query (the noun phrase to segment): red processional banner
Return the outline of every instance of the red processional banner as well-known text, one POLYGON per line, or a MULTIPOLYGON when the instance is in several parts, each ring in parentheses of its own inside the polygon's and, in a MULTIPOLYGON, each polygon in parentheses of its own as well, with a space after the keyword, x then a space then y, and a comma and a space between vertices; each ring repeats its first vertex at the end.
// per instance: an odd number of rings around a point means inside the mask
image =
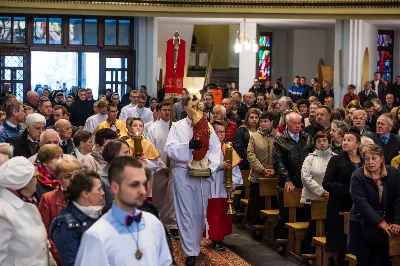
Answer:
POLYGON ((165 83, 165 94, 182 94, 185 63, 185 53, 186 43, 183 39, 179 38, 179 45, 177 61, 176 72, 174 73, 174 38, 170 38, 167 42, 166 59, 165 83))

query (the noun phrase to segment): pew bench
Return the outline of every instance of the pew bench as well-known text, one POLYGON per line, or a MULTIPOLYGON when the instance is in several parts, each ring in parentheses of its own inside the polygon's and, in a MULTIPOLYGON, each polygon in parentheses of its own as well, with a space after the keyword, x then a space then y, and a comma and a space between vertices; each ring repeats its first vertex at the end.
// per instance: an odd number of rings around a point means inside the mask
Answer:
POLYGON ((261 210, 260 212, 260 216, 265 219, 264 232, 264 237, 268 239, 269 240, 275 240, 276 238, 275 230, 278 217, 279 210, 277 209, 273 209, 275 210, 261 210))
POLYGON ((304 239, 305 233, 308 227, 309 222, 296 222, 292 223, 285 223, 285 227, 289 229, 288 236, 288 245, 287 249, 299 257, 301 256, 301 241, 304 239))
POLYGON ((317 266, 328 266, 329 264, 329 257, 333 256, 332 255, 330 252, 324 252, 324 248, 326 244, 326 237, 324 236, 316 236, 318 237, 313 237, 312 244, 312 245, 316 247, 316 257, 314 265, 317 266))
POLYGON ((277 186, 278 178, 259 178, 259 184, 260 196, 265 197, 265 210, 260 210, 260 217, 264 219, 263 231, 264 237, 268 240, 275 240, 275 231, 276 223, 278 216, 279 210, 277 209, 272 210, 272 197, 277 197, 277 186))

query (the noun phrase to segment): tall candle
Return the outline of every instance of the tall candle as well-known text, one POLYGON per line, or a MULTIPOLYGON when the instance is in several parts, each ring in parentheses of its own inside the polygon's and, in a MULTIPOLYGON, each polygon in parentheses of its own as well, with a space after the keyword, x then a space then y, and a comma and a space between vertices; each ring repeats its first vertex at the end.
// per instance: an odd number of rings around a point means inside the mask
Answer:
MULTIPOLYGON (((229 161, 230 164, 232 164, 233 156, 233 148, 231 144, 232 143, 226 143, 225 148, 225 149, 224 161, 229 161)), ((225 168, 225 186, 227 187, 231 187, 232 185, 232 169, 225 168)))
POLYGON ((142 141, 142 137, 137 133, 133 136, 134 146, 134 157, 138 158, 142 156, 143 151, 141 141, 142 141))

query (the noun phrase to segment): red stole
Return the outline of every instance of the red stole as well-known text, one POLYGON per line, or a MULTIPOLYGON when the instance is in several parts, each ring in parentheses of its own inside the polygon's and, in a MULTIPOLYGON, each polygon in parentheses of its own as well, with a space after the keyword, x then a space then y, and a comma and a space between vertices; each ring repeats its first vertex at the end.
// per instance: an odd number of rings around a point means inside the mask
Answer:
POLYGON ((179 46, 177 62, 177 67, 176 72, 174 77, 174 38, 170 38, 167 42, 166 61, 165 84, 165 94, 182 94, 185 63, 185 53, 186 43, 183 39, 179 38, 179 46))

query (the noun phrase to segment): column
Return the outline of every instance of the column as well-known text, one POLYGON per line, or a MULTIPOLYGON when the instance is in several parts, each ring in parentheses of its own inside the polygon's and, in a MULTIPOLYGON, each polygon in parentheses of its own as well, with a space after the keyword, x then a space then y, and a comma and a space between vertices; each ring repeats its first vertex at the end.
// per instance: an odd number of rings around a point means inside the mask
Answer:
MULTIPOLYGON (((253 85, 253 81, 257 76, 257 57, 258 53, 255 53, 251 51, 247 51, 243 50, 239 55, 239 89, 242 94, 248 92, 249 88, 253 85)), ((246 27, 245 30, 252 43, 253 39, 258 37, 257 24, 255 23, 246 23, 246 27)), ((240 23, 240 27, 241 33, 244 28, 244 23, 240 23)))
POLYGON ((141 85, 147 85, 148 94, 151 96, 156 97, 157 93, 157 70, 156 72, 157 65, 158 43, 158 18, 150 17, 135 17, 134 23, 135 45, 134 45, 136 53, 136 65, 135 69, 136 75, 136 80, 135 89, 139 89, 141 85))

